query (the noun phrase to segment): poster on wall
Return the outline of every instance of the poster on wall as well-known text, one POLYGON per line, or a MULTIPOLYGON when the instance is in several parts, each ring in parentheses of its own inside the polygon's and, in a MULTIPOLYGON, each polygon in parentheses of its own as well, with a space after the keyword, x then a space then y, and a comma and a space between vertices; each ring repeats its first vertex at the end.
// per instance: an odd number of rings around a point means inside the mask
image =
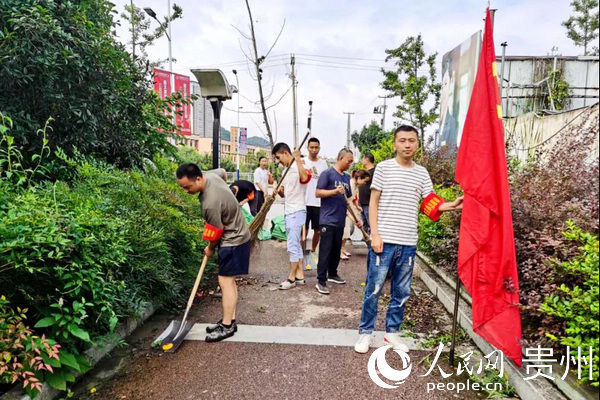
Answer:
MULTIPOLYGON (((175 118, 176 124, 179 128, 178 134, 189 136, 191 134, 191 104, 182 104, 178 101, 176 108, 176 116, 175 118)), ((174 74, 174 92, 180 92, 183 99, 190 100, 190 78, 187 76, 178 74, 174 74)))
POLYGON ((239 151, 240 155, 246 155, 247 153, 247 128, 239 128, 239 151))
POLYGON ((459 145, 463 127, 477 70, 478 60, 481 44, 481 31, 478 31, 458 46, 445 54, 442 59, 442 82, 440 96, 440 119, 439 134, 436 141, 437 146, 448 146, 453 149, 459 145))
MULTIPOLYGON (((171 94, 170 79, 170 72, 156 68, 154 68, 153 73, 154 91, 156 91, 161 99, 165 100, 164 99, 171 94)), ((164 115, 169 115, 169 111, 165 109, 163 112, 164 115)))

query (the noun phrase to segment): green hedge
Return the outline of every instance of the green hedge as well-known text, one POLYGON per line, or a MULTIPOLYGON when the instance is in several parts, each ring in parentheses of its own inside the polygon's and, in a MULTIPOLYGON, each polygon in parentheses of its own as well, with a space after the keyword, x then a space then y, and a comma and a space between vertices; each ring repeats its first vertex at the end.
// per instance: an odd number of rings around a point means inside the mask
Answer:
MULTIPOLYGON (((201 238, 203 223, 197 197, 188 195, 180 189, 174 178, 175 163, 160 156, 148 163, 149 171, 122 171, 93 159, 69 159, 63 156, 63 169, 70 170, 71 181, 43 182, 26 186, 17 185, 0 172, 0 294, 6 297, 13 307, 29 308, 28 318, 36 333, 45 335, 62 346, 61 353, 77 355, 91 343, 101 341, 102 337, 113 330, 119 321, 139 314, 143 307, 151 302, 157 302, 168 307, 178 306, 187 295, 196 274, 204 244, 201 238)), ((54 374, 42 371, 36 373, 39 379, 62 389, 75 371, 86 368, 82 360, 73 367, 54 368, 54 374)), ((6 326, 0 338, 11 334, 6 326)))

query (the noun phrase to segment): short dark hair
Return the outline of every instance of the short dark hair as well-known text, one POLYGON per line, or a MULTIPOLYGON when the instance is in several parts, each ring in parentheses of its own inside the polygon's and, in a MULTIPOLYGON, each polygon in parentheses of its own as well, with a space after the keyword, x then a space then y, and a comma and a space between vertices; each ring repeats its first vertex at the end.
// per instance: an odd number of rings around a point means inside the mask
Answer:
POLYGON ((338 152, 337 159, 338 160, 339 160, 346 156, 348 154, 353 152, 347 148, 343 148, 338 152))
POLYGON ((292 152, 290 148, 286 143, 280 142, 276 144, 275 144, 272 150, 272 154, 275 155, 278 153, 286 151, 286 153, 287 151, 290 155, 292 152))
POLYGON ((183 163, 178 167, 176 171, 176 175, 177 179, 181 179, 186 176, 188 179, 195 179, 198 177, 202 177, 202 173, 198 165, 193 163, 183 163))
POLYGON ((371 176, 370 175, 367 170, 356 170, 356 179, 370 179, 371 176))
POLYGON ((312 138, 308 139, 308 144, 313 143, 311 142, 315 142, 319 144, 320 144, 319 138, 318 140, 316 137, 310 137, 312 138))
POLYGON ((374 157, 370 152, 366 152, 363 156, 363 158, 367 158, 371 163, 374 163, 375 162, 375 158, 374 157))
POLYGON ((413 132, 417 135, 417 139, 419 138, 419 134, 418 130, 414 127, 410 125, 400 125, 394 132, 394 140, 396 139, 397 135, 397 133, 402 132, 413 132))
POLYGON ((259 166, 262 159, 267 159, 267 157, 265 156, 260 156, 258 160, 258 164, 259 166))

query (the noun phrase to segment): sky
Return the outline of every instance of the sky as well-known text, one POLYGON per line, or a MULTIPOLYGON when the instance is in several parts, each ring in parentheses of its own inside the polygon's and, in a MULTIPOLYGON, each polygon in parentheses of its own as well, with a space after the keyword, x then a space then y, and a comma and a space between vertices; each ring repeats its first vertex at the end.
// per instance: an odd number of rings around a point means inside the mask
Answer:
MULTIPOLYGON (((263 85, 267 94, 272 93, 266 105, 275 105, 269 109, 269 117, 275 140, 293 144, 293 112, 290 72, 290 54, 296 54, 298 130, 301 139, 306 132, 309 99, 313 101, 312 134, 321 140, 322 155, 333 156, 346 144, 347 116, 344 112, 351 112, 351 131, 358 130, 372 120, 380 120, 382 116, 373 114, 373 107, 384 104, 380 97, 387 94, 380 86, 383 79, 380 67, 392 68, 385 61, 385 49, 397 48, 410 36, 421 34, 427 54, 437 53, 437 78, 441 79, 441 57, 482 28, 487 1, 465 0, 423 0, 419 1, 393 0, 250 0, 260 56, 266 54, 285 23, 280 37, 265 62, 263 85)), ((190 70, 196 68, 221 68, 230 84, 237 85, 233 69, 238 71, 240 95, 240 126, 247 127, 249 136, 267 136, 260 111, 257 83, 243 52, 250 54, 251 43, 237 31, 249 33, 249 18, 244 0, 177 0, 177 4, 183 8, 183 18, 172 22, 172 47, 174 72, 188 75, 195 80, 190 70)), ((571 13, 570 0, 495 0, 489 5, 496 10, 494 33, 497 55, 501 54, 500 43, 507 42, 506 55, 511 56, 537 56, 549 54, 555 45, 559 54, 569 56, 583 53, 566 36, 566 30, 561 24, 571 13)), ((225 102, 221 117, 222 127, 237 126, 238 99, 235 93, 232 99, 225 102)), ((137 8, 151 7, 160 18, 168 13, 167 0, 133 0, 137 8)), ((163 37, 147 50, 151 60, 166 59, 168 54, 168 39, 163 37)), ((387 100, 386 129, 401 121, 391 115, 399 101, 396 97, 387 100)), ((123 22, 117 30, 118 39, 124 43, 130 43, 127 21, 117 16, 123 22)), ((131 0, 112 0, 119 15, 131 0)), ((152 29, 159 24, 153 20, 152 29)))

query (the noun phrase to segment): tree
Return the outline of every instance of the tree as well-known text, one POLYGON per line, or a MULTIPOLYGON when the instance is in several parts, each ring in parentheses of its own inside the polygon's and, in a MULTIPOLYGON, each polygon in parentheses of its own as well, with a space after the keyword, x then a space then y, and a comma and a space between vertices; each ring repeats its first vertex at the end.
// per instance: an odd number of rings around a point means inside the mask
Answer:
POLYGON ((164 134, 172 131, 169 120, 161 113, 166 104, 147 88, 151 87, 150 75, 133 61, 122 45, 117 43, 113 34, 114 24, 112 13, 113 4, 106 0, 98 0, 91 2, 62 2, 34 0, 2 0, 0 8, 0 81, 2 85, 0 92, 0 110, 14 121, 13 136, 24 152, 30 153, 39 149, 40 141, 35 132, 50 117, 54 118, 48 137, 52 148, 60 147, 70 154, 75 146, 81 154, 98 156, 120 167, 141 166, 143 158, 151 158, 159 151, 171 148, 164 134))
POLYGON ((393 97, 399 96, 402 101, 393 115, 398 118, 408 121, 419 130, 420 140, 424 144, 424 129, 437 120, 441 85, 436 80, 435 61, 437 54, 425 55, 424 44, 420 34, 415 37, 408 37, 402 45, 395 49, 386 49, 386 62, 393 61, 396 70, 382 70, 385 78, 381 85, 386 90, 390 92, 393 97), (426 104, 433 102, 430 108, 426 110, 426 104))
MULTIPOLYGON (((567 36, 578 46, 584 46, 584 55, 588 55, 588 45, 594 41, 598 36, 599 23, 598 0, 574 0, 570 3, 574 10, 575 14, 571 16, 561 24, 567 29, 567 36)), ((593 46, 590 54, 597 55, 599 51, 597 46, 593 46)))
MULTIPOLYGON (((251 43, 251 48, 249 52, 246 52, 242 47, 242 51, 248 62, 252 64, 253 73, 256 75, 253 77, 257 82, 259 97, 259 102, 263 119, 267 133, 267 136, 271 149, 274 145, 274 141, 267 113, 267 110, 272 107, 277 103, 267 106, 265 102, 269 100, 270 95, 265 96, 263 89, 263 71, 262 66, 275 46, 282 32, 285 25, 285 19, 277 37, 267 52, 263 55, 259 55, 256 36, 254 26, 254 22, 248 0, 245 0, 249 18, 249 22, 250 34, 246 34, 241 30, 234 26, 234 27, 240 34, 240 35, 251 43)), ((286 91, 281 98, 288 92, 286 91)))
MULTIPOLYGON (((182 17, 182 8, 174 3, 172 7, 173 11, 171 15, 165 17, 159 26, 149 33, 148 31, 151 24, 151 20, 143 10, 135 5, 131 1, 130 5, 125 5, 125 12, 121 14, 122 18, 129 22, 129 31, 131 35, 131 39, 128 43, 132 45, 132 55, 134 59, 137 58, 144 61, 148 58, 146 48, 151 45, 153 42, 166 34, 165 28, 173 21, 182 17)), ((164 59, 151 63, 151 66, 160 66, 169 60, 164 59)))
POLYGON ((388 137, 392 133, 383 131, 378 124, 374 120, 368 125, 363 126, 359 134, 356 130, 351 136, 351 139, 353 143, 359 150, 362 155, 366 154, 368 152, 372 153, 373 150, 377 148, 380 142, 388 137))

